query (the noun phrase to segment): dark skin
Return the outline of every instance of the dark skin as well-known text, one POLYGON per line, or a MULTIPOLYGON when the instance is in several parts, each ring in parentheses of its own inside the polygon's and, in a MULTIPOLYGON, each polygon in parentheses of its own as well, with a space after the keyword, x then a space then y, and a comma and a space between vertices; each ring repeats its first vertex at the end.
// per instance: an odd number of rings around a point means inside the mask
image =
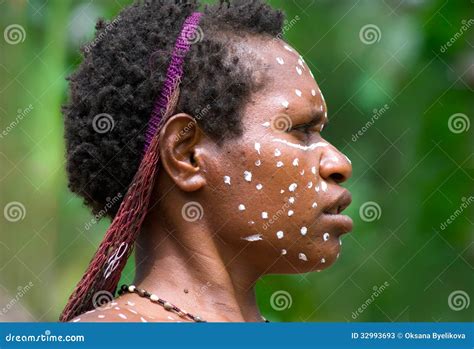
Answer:
MULTIPOLYGON (((340 236, 352 230, 352 220, 340 213, 351 201, 350 195, 340 184, 351 176, 352 168, 349 160, 323 138, 320 132, 327 122, 326 104, 317 84, 297 52, 282 41, 253 37, 241 41, 236 49, 248 52, 265 67, 265 86, 252 95, 243 112, 243 135, 219 145, 204 134, 190 115, 178 114, 171 117, 161 131, 161 170, 154 189, 153 203, 136 246, 137 272, 134 284, 208 321, 238 322, 247 321, 262 321, 255 299, 254 285, 261 276, 273 273, 302 273, 325 269, 337 260, 340 249, 340 236), (200 204, 201 219, 191 222, 181 210, 189 202, 200 204)), ((125 294, 106 307, 82 315, 72 321, 130 322, 135 321, 188 321, 135 294, 125 294)))

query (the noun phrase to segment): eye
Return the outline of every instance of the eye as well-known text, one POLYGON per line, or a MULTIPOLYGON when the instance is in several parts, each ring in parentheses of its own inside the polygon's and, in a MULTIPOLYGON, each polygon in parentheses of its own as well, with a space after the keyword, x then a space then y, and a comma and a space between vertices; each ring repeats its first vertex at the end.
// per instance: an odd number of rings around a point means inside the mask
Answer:
POLYGON ((307 135, 309 135, 313 133, 321 131, 320 130, 320 126, 317 124, 320 124, 316 121, 311 121, 311 122, 295 126, 294 126, 289 130, 290 132, 295 131, 301 132, 307 135))

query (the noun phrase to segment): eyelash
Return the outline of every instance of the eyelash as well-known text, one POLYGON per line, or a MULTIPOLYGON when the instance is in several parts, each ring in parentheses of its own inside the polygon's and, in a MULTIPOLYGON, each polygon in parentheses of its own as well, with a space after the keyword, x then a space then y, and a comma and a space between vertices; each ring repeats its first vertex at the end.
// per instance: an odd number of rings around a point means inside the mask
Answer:
POLYGON ((319 132, 319 129, 315 130, 314 128, 317 124, 317 122, 312 122, 304 124, 292 128, 291 127, 290 132, 294 130, 298 130, 299 131, 303 130, 303 132, 307 135, 309 135, 314 132, 314 131, 319 132))

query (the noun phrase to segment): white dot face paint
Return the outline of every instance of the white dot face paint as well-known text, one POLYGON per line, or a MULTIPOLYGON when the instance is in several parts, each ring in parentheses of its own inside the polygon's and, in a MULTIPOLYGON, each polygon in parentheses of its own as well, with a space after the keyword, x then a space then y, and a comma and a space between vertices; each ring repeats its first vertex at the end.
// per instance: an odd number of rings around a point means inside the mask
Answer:
POLYGON ((301 260, 306 261, 308 260, 307 257, 304 253, 299 253, 298 258, 301 260))
POLYGON ((327 183, 323 180, 321 183, 321 189, 325 192, 327 192, 327 183))
POLYGON ((238 206, 238 209, 241 211, 245 211, 246 208, 245 205, 241 204, 238 206))
POLYGON ((123 319, 127 319, 126 315, 119 313, 118 316, 123 319))
POLYGON ((262 126, 267 128, 270 127, 271 123, 270 125, 270 122, 266 122, 262 124, 262 126))
POLYGON ((300 159, 296 158, 294 159, 292 165, 293 163, 293 166, 297 167, 299 164, 299 160, 300 159))
POLYGON ((276 59, 279 64, 282 65, 285 63, 283 58, 279 57, 276 58, 276 59))
POLYGON ((288 201, 289 201, 290 204, 294 204, 295 200, 295 198, 294 197, 290 197, 288 201))
POLYGON ((315 187, 315 191, 318 192, 319 192, 320 189, 318 185, 316 186, 315 187))
POLYGON ((131 302, 132 301, 127 301, 127 304, 131 306, 135 306, 135 303, 131 302))
POLYGON ((290 47, 288 45, 284 45, 284 48, 289 51, 292 52, 294 52, 294 50, 290 47))
POLYGON ((266 212, 262 212, 261 215, 262 219, 268 219, 268 213, 266 212))
POLYGON ((322 132, 325 126, 325 124, 322 124, 320 130, 320 132, 322 132))
POLYGON ((261 161, 259 158, 255 163, 255 164, 257 167, 261 166, 261 161))
POLYGON ((142 317, 140 317, 140 320, 144 323, 149 322, 147 320, 142 317))
POLYGON ((231 178, 228 176, 224 176, 224 183, 228 185, 231 185, 231 178))
POLYGON ((294 211, 293 210, 289 210, 288 212, 288 216, 290 217, 294 215, 294 211))
POLYGON ((300 58, 298 59, 298 63, 301 67, 305 68, 304 65, 304 63, 302 59, 300 58))
POLYGON ((72 322, 78 322, 82 319, 79 318, 75 318, 77 319, 72 320, 72 322))
POLYGON ((298 97, 301 97, 302 95, 302 91, 298 89, 296 89, 295 92, 298 97))
POLYGON ((305 151, 311 151, 315 149, 320 147, 324 147, 328 146, 328 143, 323 142, 319 142, 311 144, 307 146, 290 142, 286 140, 276 138, 272 140, 274 141, 272 142, 277 142, 291 147, 294 148, 305 151))
POLYGON ((317 208, 318 206, 316 202, 313 202, 312 207, 313 208, 317 208))
POLYGON ((251 182, 252 178, 252 173, 249 171, 245 171, 244 173, 244 177, 245 181, 250 182, 251 182))
POLYGON ((285 100, 282 102, 282 106, 286 109, 288 109, 289 105, 289 102, 285 100))
POLYGON ((297 188, 297 184, 296 183, 292 183, 289 187, 289 191, 292 192, 294 192, 296 189, 297 188))
POLYGON ((303 169, 304 170, 300 171, 300 175, 303 176, 305 174, 305 170, 303 169))
POLYGON ((312 96, 316 96, 316 92, 313 88, 311 91, 312 96))
POLYGON ((101 314, 97 316, 99 317, 98 318, 102 319, 105 318, 105 315, 101 314))
POLYGON ((139 314, 134 310, 132 309, 128 309, 131 313, 135 314, 139 314))
POLYGON ((307 184, 307 188, 310 189, 312 188, 313 184, 311 181, 307 184))
POLYGON ((325 264, 324 263, 326 262, 325 258, 321 258, 321 263, 325 264))
POLYGON ((277 168, 280 168, 284 166, 284 163, 282 161, 278 161, 276 165, 277 168))
POLYGON ((280 192, 280 194, 282 194, 286 191, 282 189, 281 189, 280 192))
POLYGON ((255 149, 260 156, 261 152, 260 154, 261 147, 261 144, 259 143, 255 143, 255 149))
POLYGON ((281 152, 279 149, 275 149, 274 153, 275 157, 277 157, 281 156, 282 153, 281 152))
POLYGON ((281 251, 281 255, 286 255, 287 254, 287 250, 286 249, 282 249, 281 251))
POLYGON ((257 190, 261 190, 263 187, 263 185, 261 184, 257 184, 256 187, 257 190))
POLYGON ((297 74, 301 76, 302 74, 302 69, 301 68, 297 66, 296 68, 297 74))
POLYGON ((243 238, 242 239, 247 241, 252 242, 263 240, 262 235, 260 234, 253 234, 255 235, 251 235, 243 238))
POLYGON ((330 237, 330 234, 326 232, 326 233, 323 234, 323 239, 324 241, 328 241, 330 237))
POLYGON ((278 239, 282 239, 284 236, 284 232, 282 231, 278 231, 276 234, 276 235, 278 239))
POLYGON ((256 223, 253 221, 249 221, 248 223, 249 225, 253 225, 256 223))
POLYGON ((316 174, 316 168, 314 165, 311 169, 311 171, 315 176, 316 174))
POLYGON ((343 240, 339 239, 339 245, 342 246, 342 241, 343 240))
POLYGON ((305 236, 307 233, 307 227, 302 227, 300 230, 301 235, 305 236))

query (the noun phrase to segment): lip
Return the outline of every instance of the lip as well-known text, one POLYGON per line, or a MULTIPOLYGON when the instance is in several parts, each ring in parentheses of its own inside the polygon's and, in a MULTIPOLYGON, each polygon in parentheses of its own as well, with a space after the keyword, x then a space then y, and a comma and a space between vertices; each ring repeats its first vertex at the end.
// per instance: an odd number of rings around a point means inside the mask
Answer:
POLYGON ((340 235, 348 233, 352 231, 353 227, 353 222, 351 218, 349 216, 340 214, 323 214, 322 217, 323 221, 329 226, 331 226, 331 230, 338 235, 340 235))
POLYGON ((351 231, 353 227, 353 221, 349 216, 341 214, 352 202, 352 196, 348 190, 344 189, 330 204, 325 207, 323 211, 322 216, 327 223, 335 228, 335 230, 341 234, 347 233, 351 231))

